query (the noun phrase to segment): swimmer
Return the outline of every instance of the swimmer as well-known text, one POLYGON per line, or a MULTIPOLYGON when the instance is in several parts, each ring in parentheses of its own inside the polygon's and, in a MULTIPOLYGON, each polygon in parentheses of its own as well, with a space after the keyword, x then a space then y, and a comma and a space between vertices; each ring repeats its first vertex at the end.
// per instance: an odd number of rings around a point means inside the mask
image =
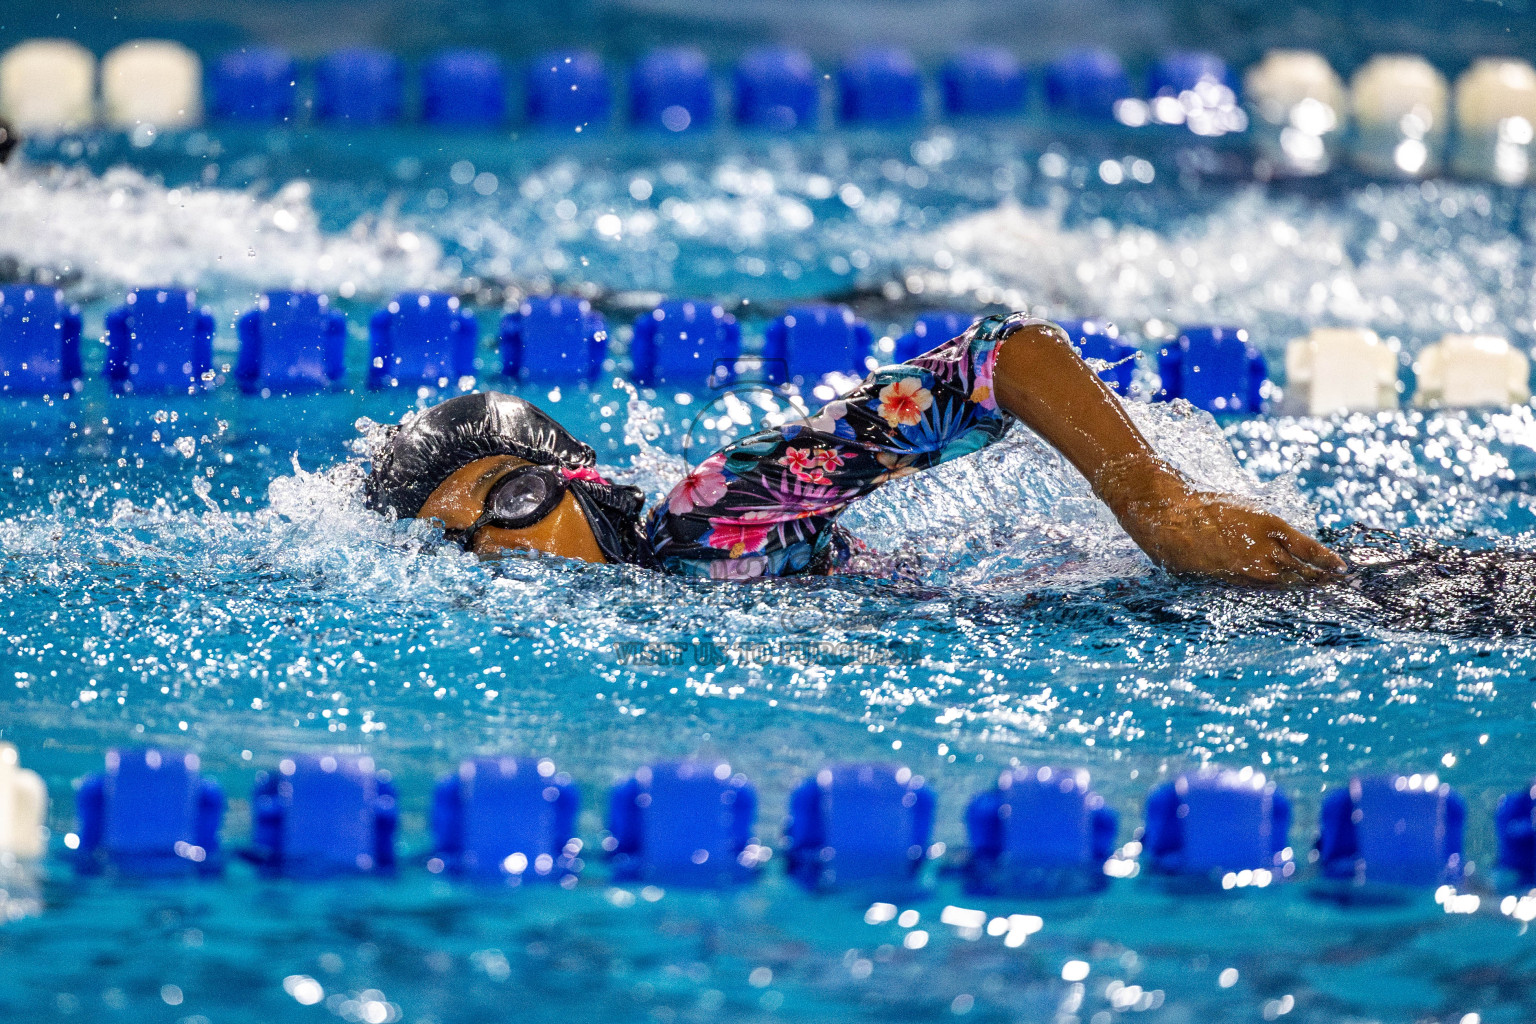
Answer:
POLYGON ((4 119, 0 117, 0 164, 5 164, 20 142, 20 137, 14 128, 4 119))
POLYGON ((809 419, 743 437, 705 460, 644 518, 640 489, 612 484, 597 473, 595 452, 523 399, 493 392, 459 396, 401 422, 376 452, 365 487, 369 507, 397 517, 436 520, 449 540, 485 558, 525 549, 592 562, 630 563, 687 575, 731 580, 827 573, 848 562, 851 541, 835 521, 848 504, 887 483, 994 444, 1019 420, 1058 450, 1084 477, 1150 559, 1174 575, 1258 586, 1278 586, 1336 578, 1348 571, 1343 558, 1275 516, 1252 510, 1231 496, 1200 490, 1154 453, 1117 398, 1080 357, 1061 327, 1015 313, 984 318, 962 335, 906 363, 878 368, 855 389, 809 419))

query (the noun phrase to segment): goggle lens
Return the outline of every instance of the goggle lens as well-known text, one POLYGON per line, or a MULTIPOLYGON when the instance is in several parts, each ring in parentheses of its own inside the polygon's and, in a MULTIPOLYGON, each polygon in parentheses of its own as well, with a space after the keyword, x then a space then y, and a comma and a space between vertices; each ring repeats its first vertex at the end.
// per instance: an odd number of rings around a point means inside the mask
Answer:
POLYGON ((521 529, 534 525, 550 514, 564 498, 567 488, 564 478, 551 468, 542 466, 522 466, 512 470, 492 487, 486 498, 482 515, 466 529, 447 531, 448 538, 468 549, 481 529, 488 526, 510 529, 521 529))
POLYGON ((521 521, 537 512, 549 499, 551 488, 548 478, 543 473, 528 473, 514 476, 497 488, 489 511, 495 520, 510 522, 521 521))

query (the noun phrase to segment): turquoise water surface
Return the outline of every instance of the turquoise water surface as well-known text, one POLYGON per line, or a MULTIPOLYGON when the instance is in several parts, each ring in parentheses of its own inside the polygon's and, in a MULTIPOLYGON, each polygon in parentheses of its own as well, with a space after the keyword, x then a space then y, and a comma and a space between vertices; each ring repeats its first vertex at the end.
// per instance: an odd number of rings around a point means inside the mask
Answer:
MULTIPOLYGON (((1493 874, 1491 818, 1499 794, 1530 784, 1536 581, 1536 421, 1530 409, 1216 421, 1181 407, 1134 405, 1137 420, 1185 471, 1321 530, 1358 564, 1350 582, 1309 591, 1260 592, 1173 581, 1150 566, 1064 463, 1024 430, 978 456, 890 486, 844 519, 874 550, 846 575, 736 587, 532 557, 485 565, 362 508, 361 461, 370 429, 442 396, 362 390, 366 314, 399 288, 448 288, 468 297, 489 333, 503 305, 528 290, 585 288, 615 327, 610 371, 597 386, 522 391, 596 446, 603 464, 658 497, 684 469, 683 438, 712 395, 633 394, 621 387, 629 319, 663 294, 715 296, 741 316, 749 344, 790 300, 847 298, 887 340, 927 306, 1109 315, 1146 351, 1181 322, 1241 323, 1278 366, 1285 341, 1319 324, 1364 323, 1411 353, 1449 331, 1495 328, 1529 345, 1536 237, 1530 193, 1456 182, 1260 184, 1196 173, 1177 140, 945 129, 779 142, 726 135, 686 148, 619 136, 587 145, 396 132, 339 136, 226 131, 39 145, 0 177, 0 246, 16 274, 60 280, 85 309, 88 340, 128 286, 166 282, 195 286, 220 319, 215 361, 233 362, 232 319, 268 287, 328 290, 352 316, 349 390, 305 397, 113 397, 99 382, 100 345, 88 341, 87 386, 70 400, 0 402, 0 732, 50 784, 54 858, 4 875, 0 1015, 11 1020, 276 1021, 862 1020, 1523 1022, 1536 1018, 1535 947, 1493 874), (809 897, 770 864, 759 883, 728 894, 611 887, 596 856, 577 890, 486 892, 425 873, 430 785, 463 757, 493 751, 549 755, 582 786, 581 837, 597 844, 607 785, 649 758, 718 755, 758 783, 761 839, 776 849, 789 790, 829 760, 899 759, 938 793, 942 863, 964 846, 963 803, 1014 761, 1088 767, 1132 845, 1147 789, 1205 763, 1263 769, 1296 801, 1292 845, 1305 863, 1323 793, 1363 771, 1436 771, 1468 798, 1469 900, 1341 906, 1314 898, 1306 866, 1296 882, 1234 893, 1182 891, 1137 874, 1092 897, 1034 901, 968 898, 935 864, 932 893, 901 896, 897 920, 866 914, 879 892, 809 897), (248 837, 251 776, 292 750, 363 749, 393 773, 403 798, 400 877, 310 884, 262 881, 238 864, 221 880, 158 884, 71 877, 63 841, 75 826, 69 786, 116 744, 186 745, 230 794, 229 844, 248 837), (1029 918, 1023 943, 942 922, 947 905, 1029 918)), ((481 385, 508 388, 485 341, 481 385)))

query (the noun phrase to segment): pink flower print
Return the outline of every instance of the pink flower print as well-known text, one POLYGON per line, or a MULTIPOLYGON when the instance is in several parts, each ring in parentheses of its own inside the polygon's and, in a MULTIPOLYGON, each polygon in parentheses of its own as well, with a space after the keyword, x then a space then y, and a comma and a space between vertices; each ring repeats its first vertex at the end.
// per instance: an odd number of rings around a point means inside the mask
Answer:
POLYGON ((800 449, 791 448, 785 452, 781 460, 790 470, 798 475, 802 475, 810 470, 813 462, 810 452, 800 449))
POLYGON ((974 380, 970 400, 985 409, 996 409, 996 400, 994 390, 994 368, 998 349, 993 348, 980 362, 974 365, 974 380))
POLYGON ((729 551, 732 558, 739 558, 743 555, 760 552, 767 540, 771 527, 766 524, 753 523, 735 519, 715 517, 710 519, 713 528, 704 540, 711 548, 729 551))
POLYGON ((818 455, 806 450, 791 448, 780 459, 794 476, 804 481, 815 483, 831 483, 821 472, 822 466, 818 455))
POLYGON ((830 473, 840 468, 846 460, 846 456, 837 450, 828 448, 818 451, 815 456, 815 460, 824 473, 830 473))
POLYGON ((891 427, 912 426, 920 422, 923 413, 932 406, 932 394, 921 386, 921 379, 914 377, 906 377, 888 385, 879 392, 880 404, 879 413, 891 427))
POLYGON ((728 492, 728 483, 722 474, 709 468, 709 461, 713 461, 713 457, 697 470, 690 474, 674 488, 668 497, 667 503, 669 511, 674 514, 686 514, 698 508, 706 508, 719 502, 728 492))

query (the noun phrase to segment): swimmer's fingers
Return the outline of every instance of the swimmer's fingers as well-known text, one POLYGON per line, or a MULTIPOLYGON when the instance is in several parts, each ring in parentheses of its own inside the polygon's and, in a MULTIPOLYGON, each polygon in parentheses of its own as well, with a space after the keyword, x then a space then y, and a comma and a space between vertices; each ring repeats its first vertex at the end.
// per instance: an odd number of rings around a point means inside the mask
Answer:
POLYGON ((1344 559, 1316 540, 1296 530, 1287 527, 1270 534, 1271 538, 1281 545, 1289 554, 1309 566, 1320 570, 1325 574, 1317 578, 1325 578, 1329 575, 1335 576, 1345 574, 1348 570, 1348 566, 1344 559))
POLYGON ((1274 544, 1269 549, 1242 563, 1233 565, 1221 572, 1214 574, 1215 578, 1231 584, 1265 588, 1281 588, 1313 582, 1327 578, 1328 574, 1324 571, 1300 561, 1278 544, 1274 544))
POLYGON ((1251 555, 1246 564, 1234 564, 1225 576, 1232 582, 1271 587, 1284 587, 1325 581, 1336 577, 1334 570, 1326 565, 1331 552, 1300 534, 1278 518, 1265 516, 1255 525, 1259 528, 1250 534, 1251 555))
POLYGON ((1302 583, 1315 583, 1334 578, 1334 574, 1329 570, 1317 567, 1299 558, 1282 545, 1271 559, 1277 570, 1277 581, 1283 585, 1292 585, 1302 583))

